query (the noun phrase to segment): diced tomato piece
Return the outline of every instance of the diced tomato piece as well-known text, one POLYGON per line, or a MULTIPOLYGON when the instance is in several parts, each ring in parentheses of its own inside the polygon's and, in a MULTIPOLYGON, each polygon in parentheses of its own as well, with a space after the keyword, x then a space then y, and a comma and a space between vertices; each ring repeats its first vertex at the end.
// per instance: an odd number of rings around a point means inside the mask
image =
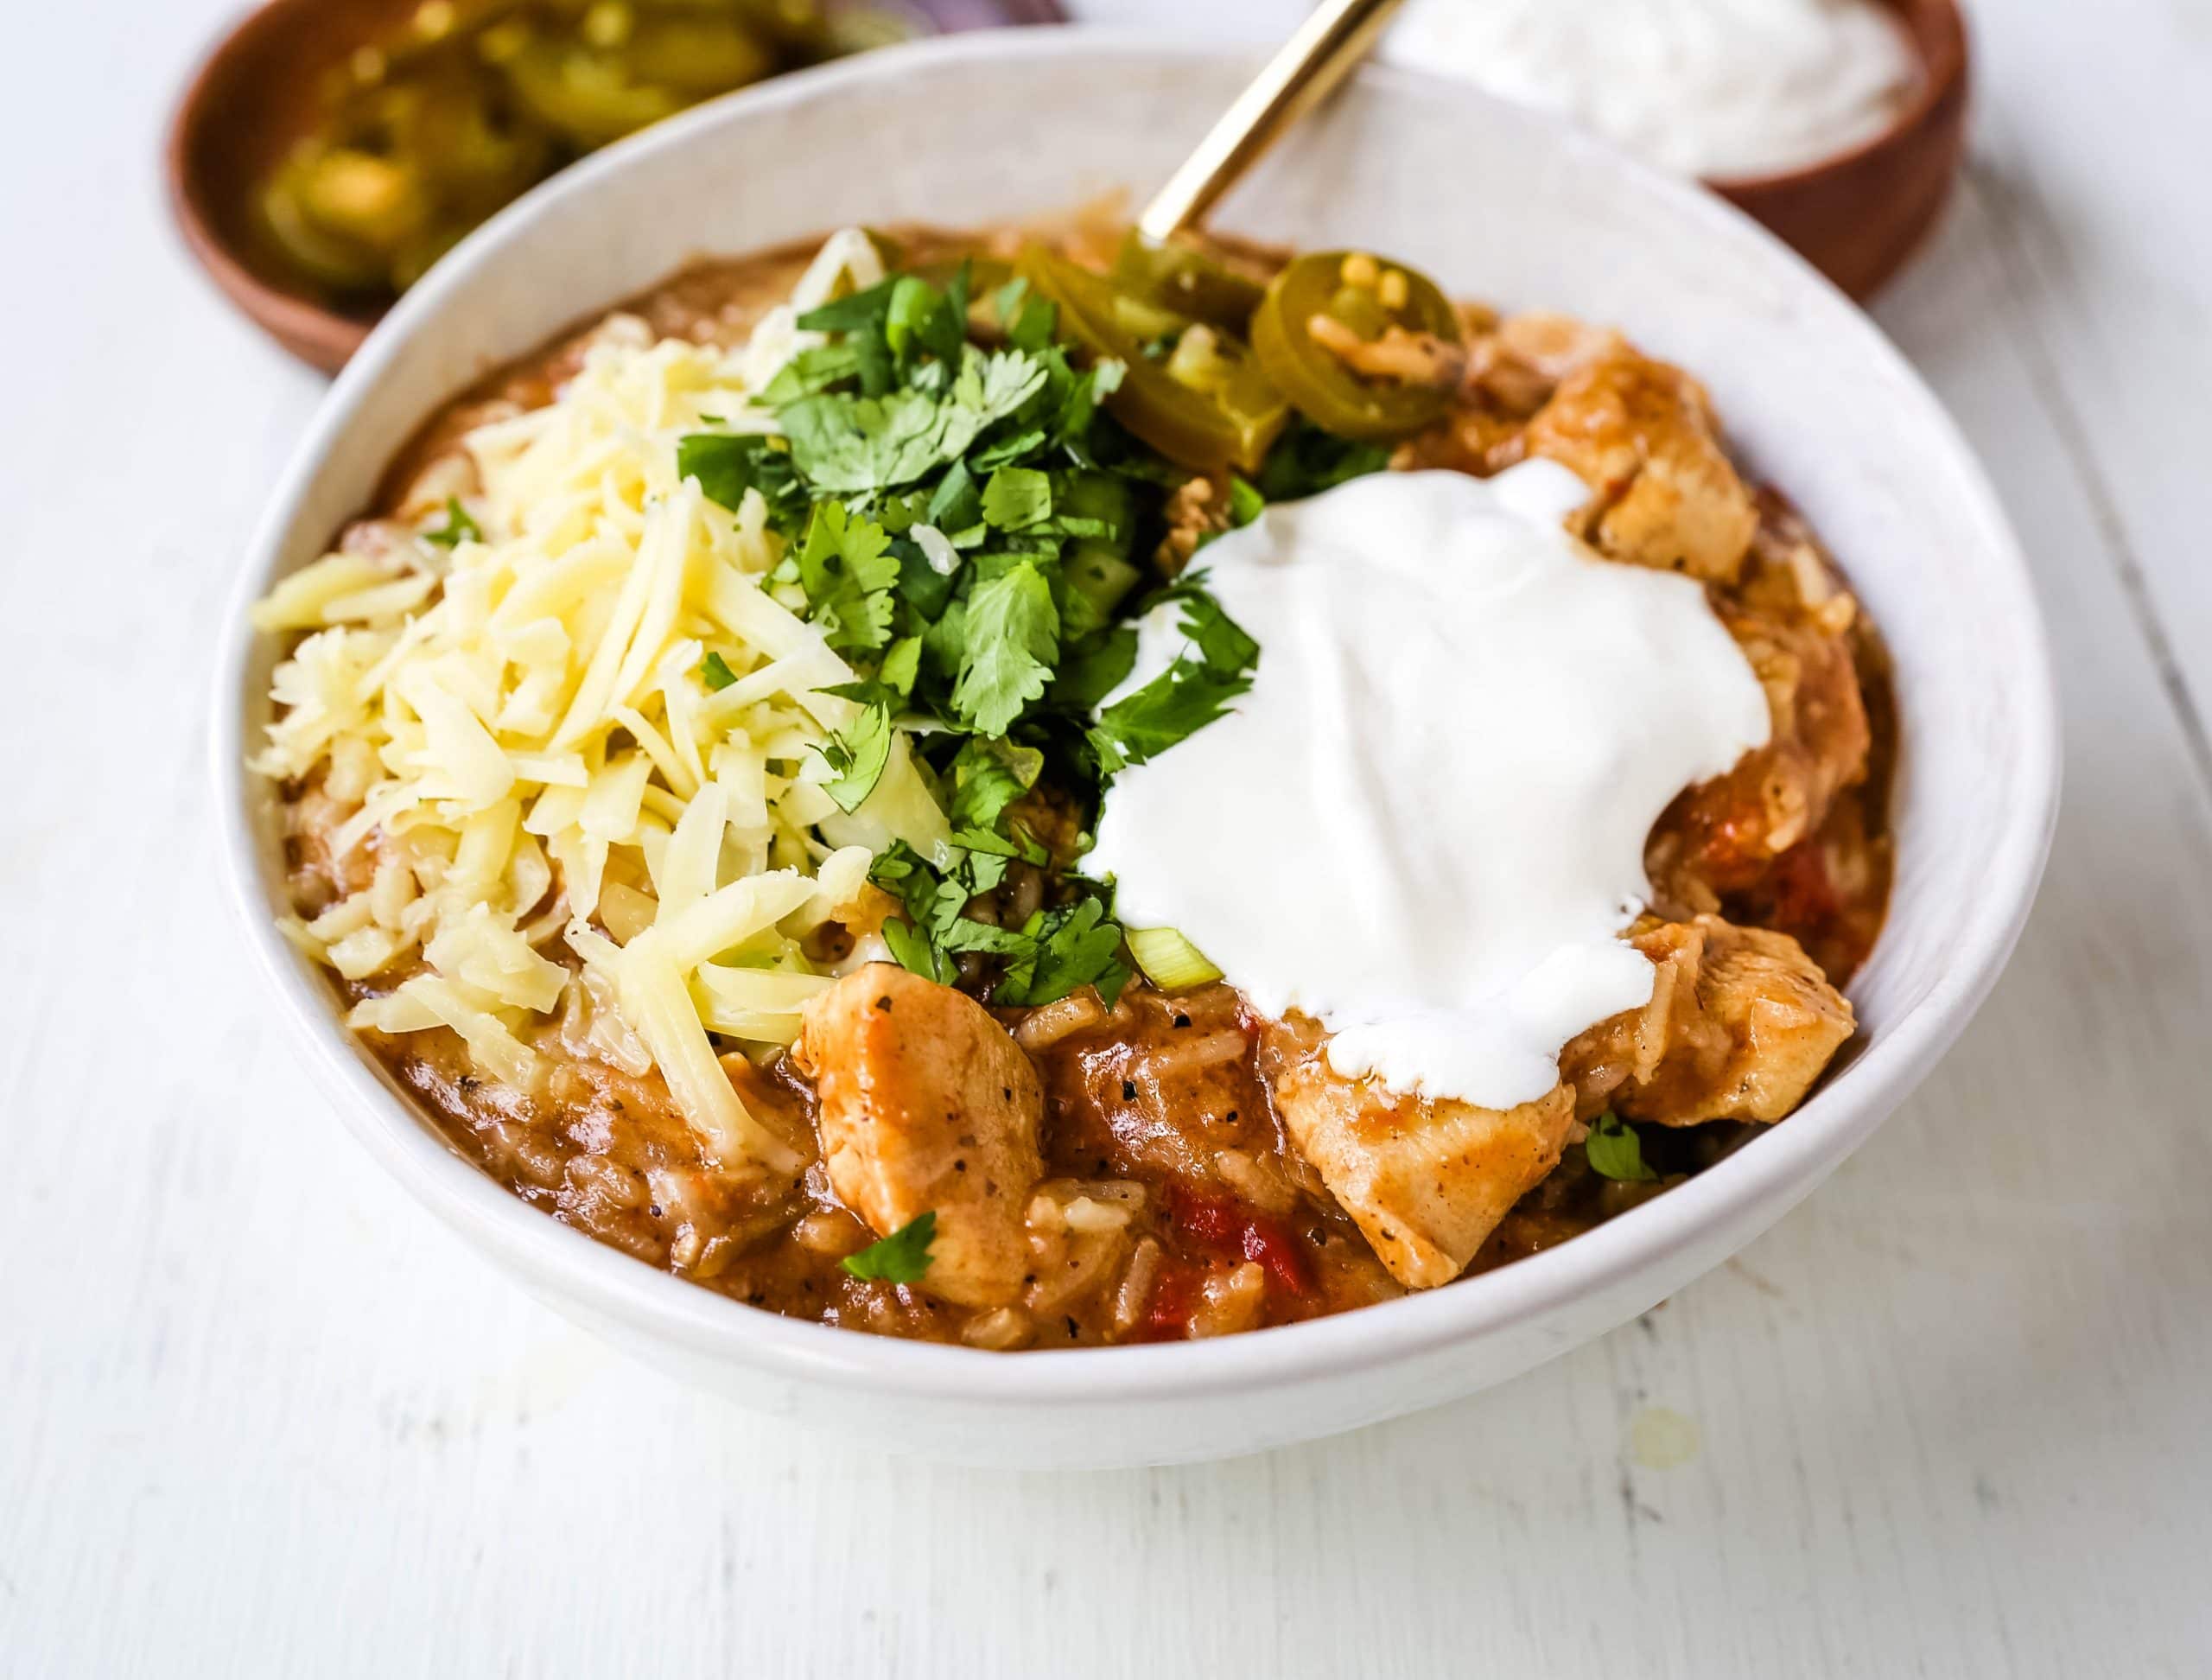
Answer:
POLYGON ((1245 1259, 1262 1264, 1279 1287, 1294 1295, 1306 1295, 1314 1288, 1312 1263, 1305 1247, 1281 1222, 1259 1212, 1248 1218, 1243 1234, 1241 1249, 1245 1259))
POLYGON ((1185 1339, 1189 1316, 1197 1297, 1204 1270, 1185 1262, 1164 1257, 1155 1277, 1145 1310, 1129 1340, 1142 1342, 1185 1339))
POLYGON ((1164 1200, 1168 1218, 1177 1231, 1195 1246, 1220 1256, 1238 1257, 1261 1263, 1276 1285, 1294 1295, 1308 1295, 1314 1286, 1313 1265, 1303 1244, 1283 1222, 1231 1196, 1176 1182, 1168 1186, 1164 1200))
POLYGON ((1215 1250, 1234 1250, 1240 1246, 1243 1225, 1236 1201, 1226 1195, 1203 1191, 1180 1182, 1170 1182, 1165 1194, 1166 1208, 1170 1220, 1179 1231, 1198 1244, 1215 1250))

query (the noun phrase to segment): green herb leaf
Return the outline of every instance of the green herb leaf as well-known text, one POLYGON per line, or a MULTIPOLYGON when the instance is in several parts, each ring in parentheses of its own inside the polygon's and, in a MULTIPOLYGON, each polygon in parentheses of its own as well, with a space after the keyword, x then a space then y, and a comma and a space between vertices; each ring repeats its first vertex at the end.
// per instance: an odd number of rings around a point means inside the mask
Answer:
POLYGON ((1361 476, 1384 470, 1389 465, 1389 451, 1378 446, 1343 439, 1300 417, 1277 439, 1255 481, 1255 487, 1267 503, 1297 500, 1361 476))
POLYGON ((882 529, 832 500, 817 504, 799 557, 799 579, 810 602, 811 618, 832 649, 867 651, 882 646, 888 639, 894 603, 890 591, 899 577, 899 560, 888 552, 890 539, 882 529))
POLYGON ((1084 984, 1094 985, 1110 1008, 1130 977, 1128 969, 1117 960, 1123 933, 1117 925, 1105 919, 1104 905, 1097 898, 1086 898, 1072 906, 1035 913, 1022 931, 1034 954, 1016 958, 991 995, 994 1003, 1032 1008, 1061 999, 1084 984))
POLYGON ((948 816, 957 829, 993 831, 1006 808, 1024 796, 1035 784, 1043 765, 1043 754, 1033 748, 1015 747, 1007 742, 972 739, 963 743, 950 767, 952 796, 948 816))
POLYGON ((1007 467, 992 473, 981 498, 982 515, 988 524, 1001 530, 1016 531, 1039 525, 1051 518, 1053 511, 1052 482, 1048 474, 1033 469, 1007 467))
POLYGON ((928 353, 948 364, 958 362, 966 337, 964 298, 956 310, 954 301, 947 293, 913 275, 903 275, 895 281, 883 328, 891 353, 903 363, 909 363, 920 353, 928 353))
POLYGON ((1179 660, 1168 671, 1101 712, 1090 736, 1102 773, 1109 776, 1129 766, 1144 763, 1227 714, 1230 703, 1250 690, 1249 678, 1218 676, 1185 660, 1179 660))
POLYGON ((931 1249, 938 1220, 935 1211, 925 1212, 906 1225, 841 1262, 843 1270, 856 1278, 909 1284, 920 1281, 931 1264, 931 1249))
POLYGON ((435 546, 450 550, 464 541, 483 542, 485 533, 455 496, 448 496, 445 505, 445 523, 441 528, 422 531, 423 539, 435 546))
POLYGON ((868 875, 871 882, 899 900, 917 923, 925 920, 939 881, 939 874, 904 841, 897 841, 873 860, 868 875))
POLYGON ((887 704, 870 704, 850 729, 832 735, 818 749, 836 777, 823 787, 842 810, 849 813, 857 810, 873 792, 886 767, 893 737, 891 711, 887 704))
POLYGON ((949 955, 938 949, 924 932, 906 923, 890 919, 882 925, 880 933, 894 961, 906 970, 944 985, 952 985, 958 973, 949 955))
POLYGON ((849 343, 837 342, 810 347, 793 355, 753 400, 757 405, 772 409, 830 388, 861 375, 862 357, 857 348, 849 343))
POLYGON ((1054 705, 1088 714, 1127 678, 1134 666, 1137 646, 1137 634, 1127 625, 1114 627, 1076 647, 1061 663, 1048 694, 1054 705))
POLYGON ((903 638, 893 643, 878 668, 878 681, 901 697, 910 696, 918 679, 921 649, 920 639, 917 636, 903 638))
POLYGON ((877 397, 826 391, 785 406, 777 411, 799 470, 817 491, 842 496, 874 493, 911 485, 964 455, 988 427, 1012 415, 1046 385, 1047 369, 1043 361, 1015 351, 986 354, 969 346, 949 391, 939 392, 913 384, 877 397))
POLYGON ((952 700, 956 710, 985 735, 1001 736, 1028 705, 1043 696, 1059 649, 1059 623, 1048 581, 1035 565, 1025 560, 977 587, 969 599, 965 618, 965 648, 952 700))
POLYGON ((1208 670, 1218 673, 1248 671, 1256 665, 1259 652, 1257 642, 1230 617, 1204 587, 1206 573, 1198 571, 1188 573, 1174 585, 1150 598, 1139 611, 1143 614, 1173 601, 1182 606, 1181 630, 1194 645, 1208 670))
POLYGON ((948 920, 943 928, 931 930, 938 943, 945 951, 1007 956, 1033 963, 1037 949, 1036 939, 1026 932, 956 916, 948 920))
POLYGON ((679 438, 677 447, 678 477, 696 480, 708 499, 733 512, 739 511, 747 489, 758 490, 766 502, 770 525, 788 536, 803 526, 811 499, 798 478, 791 453, 778 440, 766 436, 695 432, 679 438))
POLYGON ((734 684, 738 679, 719 652, 709 652, 700 668, 701 678, 709 690, 717 692, 734 684))
POLYGON ((1643 1160, 1639 1134, 1609 1110, 1593 1119, 1584 1147, 1591 1168, 1605 1178, 1623 1181, 1653 1181, 1659 1176, 1643 1160))
POLYGON ((1231 703, 1249 690, 1259 652, 1256 642, 1203 589, 1203 574, 1194 574, 1154 598, 1143 611, 1173 601, 1182 607, 1180 627, 1192 652, 1178 657, 1167 671, 1098 713, 1089 737, 1102 773, 1109 776, 1128 766, 1143 763, 1225 715, 1231 703))
POLYGON ((817 307, 798 317, 796 325, 804 330, 824 333, 880 333, 899 280, 894 277, 817 307))
POLYGON ((1065 397, 1054 429, 1055 439, 1065 447, 1081 450, 1100 404, 1121 387, 1128 369, 1119 360, 1101 359, 1075 380, 1065 397))
POLYGON ((972 474, 964 461, 956 461, 933 492, 926 510, 926 522, 957 543, 958 538, 984 522, 982 499, 972 474))
POLYGON ((1000 290, 996 300, 997 310, 1009 343, 1018 349, 1030 352, 1041 351, 1053 343, 1058 332, 1058 309, 1051 301, 1032 295, 1027 279, 1018 278, 1000 290))
POLYGON ((863 705, 880 705, 895 711, 903 708, 909 700, 918 676, 921 643, 919 637, 906 637, 892 644, 874 677, 819 689, 818 692, 854 701, 863 705))

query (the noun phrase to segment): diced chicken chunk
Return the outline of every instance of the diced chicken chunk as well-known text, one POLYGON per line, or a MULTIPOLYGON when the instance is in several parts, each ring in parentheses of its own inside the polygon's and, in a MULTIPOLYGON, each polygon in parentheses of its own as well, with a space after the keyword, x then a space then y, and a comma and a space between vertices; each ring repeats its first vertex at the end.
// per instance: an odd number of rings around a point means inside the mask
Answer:
POLYGON ((1571 370, 1521 436, 1524 453, 1554 460, 1573 470, 1593 488, 1593 500, 1583 515, 1580 533, 1608 557, 1659 569, 1680 570, 1703 581, 1729 582, 1737 578, 1758 522, 1755 502, 1722 448, 1703 386, 1681 371, 1622 348, 1571 370))
POLYGON ((1833 633, 1806 614, 1729 610, 1720 615, 1765 690, 1773 735, 1725 775, 1686 790, 1658 821, 1645 861, 1662 898, 1678 910, 1711 910, 1716 894, 1751 887, 1782 853, 1820 830, 1841 792, 1864 779, 1873 738, 1848 636, 1833 633))
POLYGON ((1739 927, 1709 914, 1687 923, 1654 923, 1631 935, 1631 942, 1657 966, 1653 995, 1646 1007, 1599 1025, 1567 1046, 1560 1063, 1586 1117, 1609 1106, 1629 1117, 1671 1126, 1720 1119, 1774 1123, 1794 1110, 1855 1028, 1853 1009, 1791 937, 1760 929, 1739 927))
POLYGON ((1508 1211, 1557 1165, 1574 1117, 1574 1093, 1563 1084, 1538 1101, 1502 1112, 1458 1102, 1395 1097, 1372 1080, 1353 1081, 1333 1072, 1322 1053, 1325 1040, 1313 1021, 1294 1018, 1263 1029, 1261 1061, 1288 1136, 1361 1229, 1395 1280, 1409 1288, 1433 1288, 1456 1278, 1508 1211))
POLYGON ((1031 1191, 1044 1176, 1039 1140, 1043 1099, 1038 1074, 1008 1033, 969 996, 892 965, 874 963, 847 977, 809 1002, 794 1055, 798 1066, 815 1081, 819 1105, 817 1123, 827 1172, 836 1193, 880 1235, 889 1235, 929 1212, 937 1214, 931 1265, 918 1287, 959 1305, 988 1308, 1010 1304, 1020 1296, 1027 1264, 1024 1212, 1031 1191))

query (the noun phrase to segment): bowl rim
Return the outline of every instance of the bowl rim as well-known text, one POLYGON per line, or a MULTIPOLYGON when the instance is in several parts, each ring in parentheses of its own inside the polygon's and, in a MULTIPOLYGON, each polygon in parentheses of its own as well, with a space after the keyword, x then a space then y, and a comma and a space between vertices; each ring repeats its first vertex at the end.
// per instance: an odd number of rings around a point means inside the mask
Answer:
MULTIPOLYGON (((400 301, 327 394, 270 497, 230 595, 215 662, 209 746, 227 898, 312 1074, 363 1145, 430 1211, 504 1261, 537 1294, 556 1293, 632 1330, 772 1374, 855 1391, 997 1405, 1157 1400, 1275 1389, 1351 1368, 1379 1367, 1516 1329, 1604 1290, 1764 1206, 1783 1212, 1859 1144, 1947 1050, 1994 983, 2030 911, 2056 820, 2060 765, 2056 686, 2042 619, 2024 555, 1987 477, 1954 422, 1902 355, 1855 307, 1864 353, 1923 404, 1988 544, 1989 571, 2003 582, 1983 632, 2005 646, 2018 685, 2010 723, 2019 786, 1963 930, 1936 982, 1782 1126, 1653 1200, 1566 1244, 1452 1285, 1311 1320, 1199 1342, 997 1352, 861 1333, 755 1308, 613 1250, 516 1198, 442 1139, 344 1030, 334 996, 268 915, 245 736, 255 639, 246 609, 277 574, 285 534, 372 391, 461 281, 496 261, 518 230, 591 198, 637 160, 689 144, 742 104, 747 116, 851 93, 938 58, 1010 66, 1112 49, 1166 61, 1249 64, 1250 54, 1145 33, 1078 28, 987 32, 915 43, 791 74, 677 117, 567 169, 490 220, 400 301)), ((1569 145, 1605 151, 1639 190, 1732 243, 1750 236, 1839 304, 1843 294, 1747 216, 1696 183, 1664 175, 1556 121, 1523 114, 1569 145)), ((1362 79, 1469 92, 1419 72, 1370 65, 1362 79)))
MULTIPOLYGON (((1736 175, 1700 175, 1698 182, 1717 193, 1760 199, 1796 192, 1842 176, 1877 156, 1896 152, 1920 139, 1933 120, 1970 87, 1974 51, 1964 8, 1958 0, 1930 0, 1938 7, 1953 49, 1942 67, 1933 64, 1916 29, 1900 18, 1910 39, 1913 58, 1923 73, 1911 97, 1880 129, 1845 148, 1788 168, 1736 175)), ((1900 12, 1910 0, 1885 0, 1885 10, 1900 12)))

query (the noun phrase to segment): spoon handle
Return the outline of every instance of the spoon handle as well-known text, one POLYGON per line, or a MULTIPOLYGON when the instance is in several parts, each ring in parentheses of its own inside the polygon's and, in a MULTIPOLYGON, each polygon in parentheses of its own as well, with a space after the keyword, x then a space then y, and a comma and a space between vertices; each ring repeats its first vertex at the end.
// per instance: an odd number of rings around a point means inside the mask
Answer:
POLYGON ((1137 224, 1144 237, 1159 243, 1202 219, 1213 204, 1258 161, 1280 137, 1328 96, 1370 51, 1402 0, 1325 0, 1304 22, 1236 100, 1146 208, 1137 224))

